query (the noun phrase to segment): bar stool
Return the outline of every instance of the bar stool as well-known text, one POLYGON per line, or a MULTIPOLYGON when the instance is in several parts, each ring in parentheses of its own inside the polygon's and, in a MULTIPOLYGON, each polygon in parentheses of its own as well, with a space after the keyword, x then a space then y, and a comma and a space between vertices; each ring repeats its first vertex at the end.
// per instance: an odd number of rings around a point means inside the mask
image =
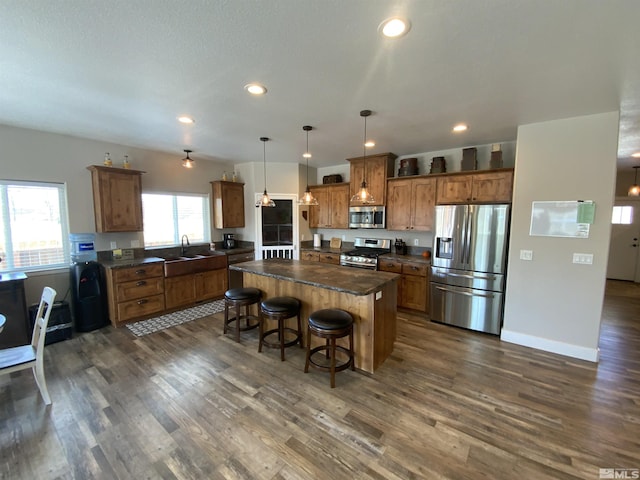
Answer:
POLYGON ((351 370, 355 370, 355 366, 353 346, 353 317, 346 311, 339 309, 323 309, 311 313, 308 320, 307 351, 304 372, 307 374, 310 366, 319 370, 330 372, 330 382, 331 388, 335 388, 335 373, 351 367, 351 370), (326 353, 326 359, 329 359, 329 366, 323 365, 313 360, 312 356, 316 353, 324 350, 326 353), (312 334, 318 337, 326 339, 326 344, 311 349, 311 343, 310 339, 312 334), (340 351, 348 356, 348 360, 336 366, 336 351, 340 351), (336 345, 336 340, 348 336, 349 338, 349 345, 348 349, 340 345, 336 345))
POLYGON ((285 361, 285 356, 284 349, 294 345, 299 342, 302 349, 303 343, 300 312, 301 303, 297 298, 283 296, 270 298, 262 301, 260 307, 260 337, 258 352, 262 352, 263 345, 272 348, 280 348, 281 361, 285 361), (278 321, 278 328, 265 331, 265 322, 267 319, 278 321), (297 330, 285 326, 285 320, 297 316, 297 330), (293 340, 285 341, 285 333, 292 333, 294 336, 293 340), (273 334, 277 334, 277 341, 271 341, 266 338, 273 334))
POLYGON ((226 334, 230 323, 235 322, 235 338, 236 342, 240 342, 240 331, 250 330, 259 326, 259 317, 255 315, 250 315, 249 310, 250 306, 259 303, 263 294, 258 288, 235 288, 225 291, 225 304, 224 327, 223 333, 226 334), (235 308, 235 316, 229 319, 229 307, 235 308), (245 306, 245 314, 241 316, 241 307, 245 306), (245 327, 240 325, 243 319, 246 321, 245 327))

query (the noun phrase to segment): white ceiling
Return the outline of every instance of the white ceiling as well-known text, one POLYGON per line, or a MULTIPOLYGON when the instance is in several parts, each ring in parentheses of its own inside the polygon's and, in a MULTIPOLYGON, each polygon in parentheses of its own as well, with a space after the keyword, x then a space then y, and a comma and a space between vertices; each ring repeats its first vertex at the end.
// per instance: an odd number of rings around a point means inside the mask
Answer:
POLYGON ((375 153, 390 151, 401 155, 515 140, 517 125, 620 109, 619 166, 630 166, 640 161, 628 157, 640 148, 640 6, 639 0, 179 0, 11 0, 3 2, 0 18, 0 123, 173 152, 181 159, 184 147, 194 149, 193 158, 235 162, 262 161, 261 135, 273 138, 267 146, 267 161, 303 162, 305 123, 316 127, 310 134, 311 166, 333 165, 362 154, 363 122, 359 110, 370 109, 374 112, 367 122, 369 137, 376 139, 375 153), (394 14, 409 17, 413 27, 407 36, 395 40, 383 39, 376 30, 380 22, 394 14), (257 80, 268 87, 265 97, 252 97, 243 90, 244 85, 257 80), (179 114, 193 115, 197 124, 185 127, 175 120, 179 114), (453 135, 450 129, 458 122, 469 123, 469 132, 453 135))

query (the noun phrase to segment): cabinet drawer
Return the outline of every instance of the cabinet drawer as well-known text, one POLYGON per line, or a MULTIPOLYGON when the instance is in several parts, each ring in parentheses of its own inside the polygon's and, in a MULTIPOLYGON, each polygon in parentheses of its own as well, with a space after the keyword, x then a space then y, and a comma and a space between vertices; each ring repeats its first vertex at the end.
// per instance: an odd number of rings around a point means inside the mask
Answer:
POLYGON ((424 264, 408 263, 402 263, 402 273, 406 275, 422 276, 426 278, 428 270, 428 265, 424 264))
POLYGON ((156 295, 120 303, 117 304, 118 316, 119 322, 127 321, 136 318, 163 311, 165 309, 164 294, 156 295))
POLYGON ((318 262, 319 260, 320 253, 319 252, 309 251, 303 251, 302 253, 301 251, 300 259, 306 261, 313 261, 318 262))
POLYGON ((163 277, 155 277, 157 278, 144 279, 127 282, 123 282, 116 285, 116 301, 120 302, 127 301, 152 295, 161 294, 164 292, 164 281, 163 277))
POLYGON ((118 283, 147 278, 156 277, 164 277, 164 263, 155 263, 153 264, 149 264, 128 268, 114 269, 114 281, 118 283))
POLYGON ((383 271, 395 273, 402 273, 402 263, 398 261, 394 260, 379 258, 378 270, 383 271))
POLYGON ((338 254, 326 253, 320 253, 319 256, 319 262, 324 263, 326 263, 338 265, 340 264, 340 255, 338 254))

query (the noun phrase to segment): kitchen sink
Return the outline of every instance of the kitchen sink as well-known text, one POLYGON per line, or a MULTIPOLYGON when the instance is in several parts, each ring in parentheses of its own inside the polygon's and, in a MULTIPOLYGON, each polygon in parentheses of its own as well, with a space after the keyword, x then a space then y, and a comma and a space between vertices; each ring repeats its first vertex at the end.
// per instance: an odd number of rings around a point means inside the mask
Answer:
POLYGON ((197 273, 217 269, 226 268, 227 264, 225 255, 201 255, 196 255, 170 256, 164 257, 164 277, 172 277, 197 273))

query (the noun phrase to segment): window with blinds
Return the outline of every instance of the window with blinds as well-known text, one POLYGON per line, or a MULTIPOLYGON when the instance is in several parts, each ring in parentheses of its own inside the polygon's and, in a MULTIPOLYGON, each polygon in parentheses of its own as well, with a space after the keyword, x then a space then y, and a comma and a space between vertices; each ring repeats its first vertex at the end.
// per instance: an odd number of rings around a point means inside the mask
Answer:
POLYGON ((182 235, 187 235, 191 243, 206 243, 210 241, 210 219, 209 198, 208 194, 180 194, 158 193, 142 193, 144 236, 145 247, 171 246, 180 244, 182 235))
POLYGON ((0 216, 2 223, 0 234, 0 272, 29 271, 68 267, 70 251, 66 189, 65 184, 0 180, 0 216))

